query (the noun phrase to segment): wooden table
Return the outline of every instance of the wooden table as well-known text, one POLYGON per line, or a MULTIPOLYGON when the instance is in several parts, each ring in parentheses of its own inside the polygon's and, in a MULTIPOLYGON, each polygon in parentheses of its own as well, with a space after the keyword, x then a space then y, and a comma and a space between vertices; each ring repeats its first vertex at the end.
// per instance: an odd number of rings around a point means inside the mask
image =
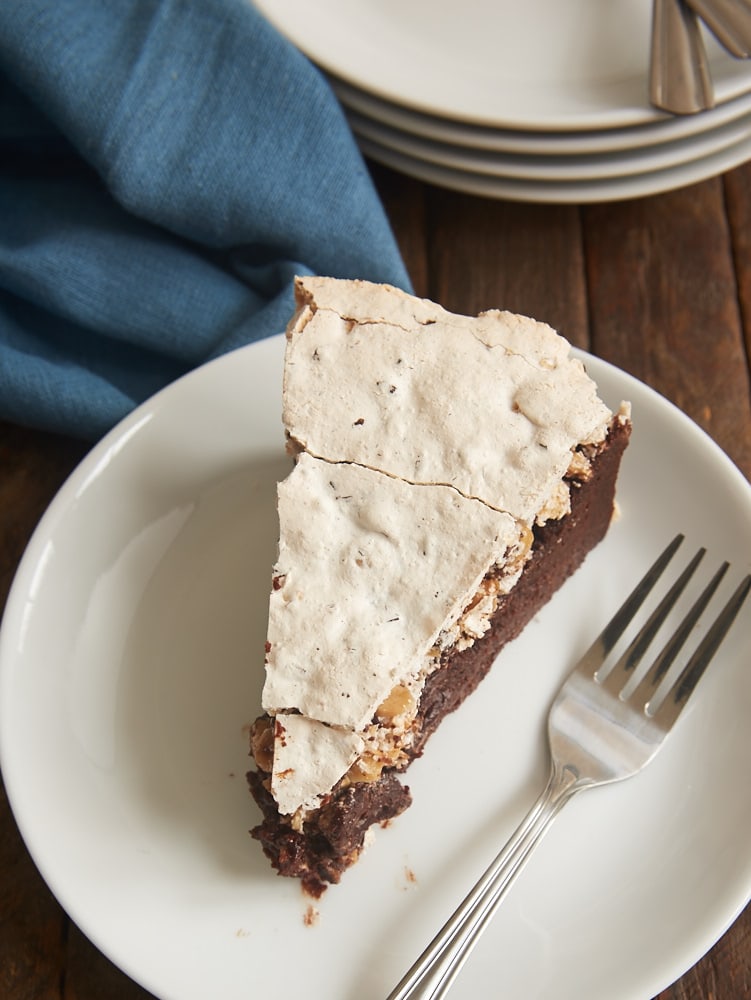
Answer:
MULTIPOLYGON (((723 176, 684 190, 629 202, 587 206, 533 206, 486 200, 440 190, 373 165, 373 172, 418 293, 433 298, 452 310, 470 314, 496 305, 547 320, 574 343, 624 369, 664 394, 702 426, 750 478, 751 464, 751 164, 723 176)), ((72 924, 41 880, 20 838, 3 792, 0 802, 0 996, 5 1000, 141 1000, 149 995, 108 962, 72 924)), ((55 491, 88 449, 82 443, 0 423, 0 599, 3 603, 29 536, 55 491)), ((751 906, 703 960, 660 996, 660 1000, 740 1000, 751 997, 751 906)))

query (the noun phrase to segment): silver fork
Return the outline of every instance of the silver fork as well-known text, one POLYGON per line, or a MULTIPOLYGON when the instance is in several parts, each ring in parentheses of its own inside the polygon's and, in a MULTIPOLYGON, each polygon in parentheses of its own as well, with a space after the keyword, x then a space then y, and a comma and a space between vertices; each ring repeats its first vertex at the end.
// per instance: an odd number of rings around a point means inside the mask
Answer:
POLYGON ((728 563, 723 563, 691 607, 644 676, 639 679, 636 669, 706 552, 700 548, 610 670, 605 662, 684 539, 679 534, 657 559, 565 681, 550 710, 547 726, 552 767, 546 788, 500 853, 431 943, 386 1000, 436 1000, 445 996, 469 953, 507 891, 559 811, 578 791, 630 777, 640 771, 654 756, 672 728, 751 590, 751 573, 741 582, 674 681, 662 682, 728 569, 728 563))

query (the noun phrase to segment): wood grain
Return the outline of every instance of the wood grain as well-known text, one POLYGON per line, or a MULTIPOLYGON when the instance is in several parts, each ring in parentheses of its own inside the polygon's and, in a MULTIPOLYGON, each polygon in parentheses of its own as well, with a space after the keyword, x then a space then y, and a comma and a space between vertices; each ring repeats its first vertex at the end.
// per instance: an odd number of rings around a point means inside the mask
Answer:
POLYGON ((717 179, 664 196, 626 203, 588 207, 585 212, 585 241, 593 351, 662 393, 696 421, 731 457, 747 476, 751 476, 751 404, 749 400, 748 367, 729 227, 721 181, 717 179))
MULTIPOLYGON (((58 998, 64 980, 67 918, 44 884, 28 853, 13 819, 3 784, 0 788, 0 984, 0 998, 58 998)), ((59 487, 86 451, 86 445, 0 422, 0 607, 4 607, 13 576, 34 528, 59 487)))

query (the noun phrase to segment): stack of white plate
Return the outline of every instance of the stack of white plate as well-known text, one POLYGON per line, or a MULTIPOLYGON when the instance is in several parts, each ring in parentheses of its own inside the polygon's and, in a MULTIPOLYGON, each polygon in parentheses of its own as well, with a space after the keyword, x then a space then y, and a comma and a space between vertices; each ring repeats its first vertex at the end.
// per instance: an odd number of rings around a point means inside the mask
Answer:
POLYGON ((421 179, 474 194, 527 201, 548 202, 604 201, 645 195, 680 187, 722 172, 751 158, 751 60, 736 60, 706 31, 705 41, 715 92, 716 107, 696 115, 676 117, 655 110, 647 99, 652 0, 314 0, 254 0, 266 17, 328 75, 366 156, 421 179))

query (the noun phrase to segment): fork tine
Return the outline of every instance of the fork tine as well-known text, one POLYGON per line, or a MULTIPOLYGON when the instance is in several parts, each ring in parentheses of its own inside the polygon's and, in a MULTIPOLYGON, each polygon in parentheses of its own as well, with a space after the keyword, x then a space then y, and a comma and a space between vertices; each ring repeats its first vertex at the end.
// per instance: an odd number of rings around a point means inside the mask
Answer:
POLYGON ((720 583, 729 566, 729 562, 724 562, 704 589, 655 660, 651 667, 633 693, 631 697, 649 712, 649 704, 659 685, 671 666, 720 583))
POLYGON ((672 727, 679 716, 733 623, 751 589, 751 573, 744 578, 726 604, 683 669, 662 703, 653 714, 654 719, 666 730, 672 727))
POLYGON ((706 552, 706 548, 700 548, 689 563, 664 596, 625 651, 604 679, 603 684, 614 696, 618 696, 627 682, 634 668, 638 666, 651 643, 693 575, 706 552))
POLYGON ((593 675, 601 666, 649 594, 684 539, 684 534, 677 534, 634 588, 618 610, 579 661, 577 669, 583 673, 593 675))

